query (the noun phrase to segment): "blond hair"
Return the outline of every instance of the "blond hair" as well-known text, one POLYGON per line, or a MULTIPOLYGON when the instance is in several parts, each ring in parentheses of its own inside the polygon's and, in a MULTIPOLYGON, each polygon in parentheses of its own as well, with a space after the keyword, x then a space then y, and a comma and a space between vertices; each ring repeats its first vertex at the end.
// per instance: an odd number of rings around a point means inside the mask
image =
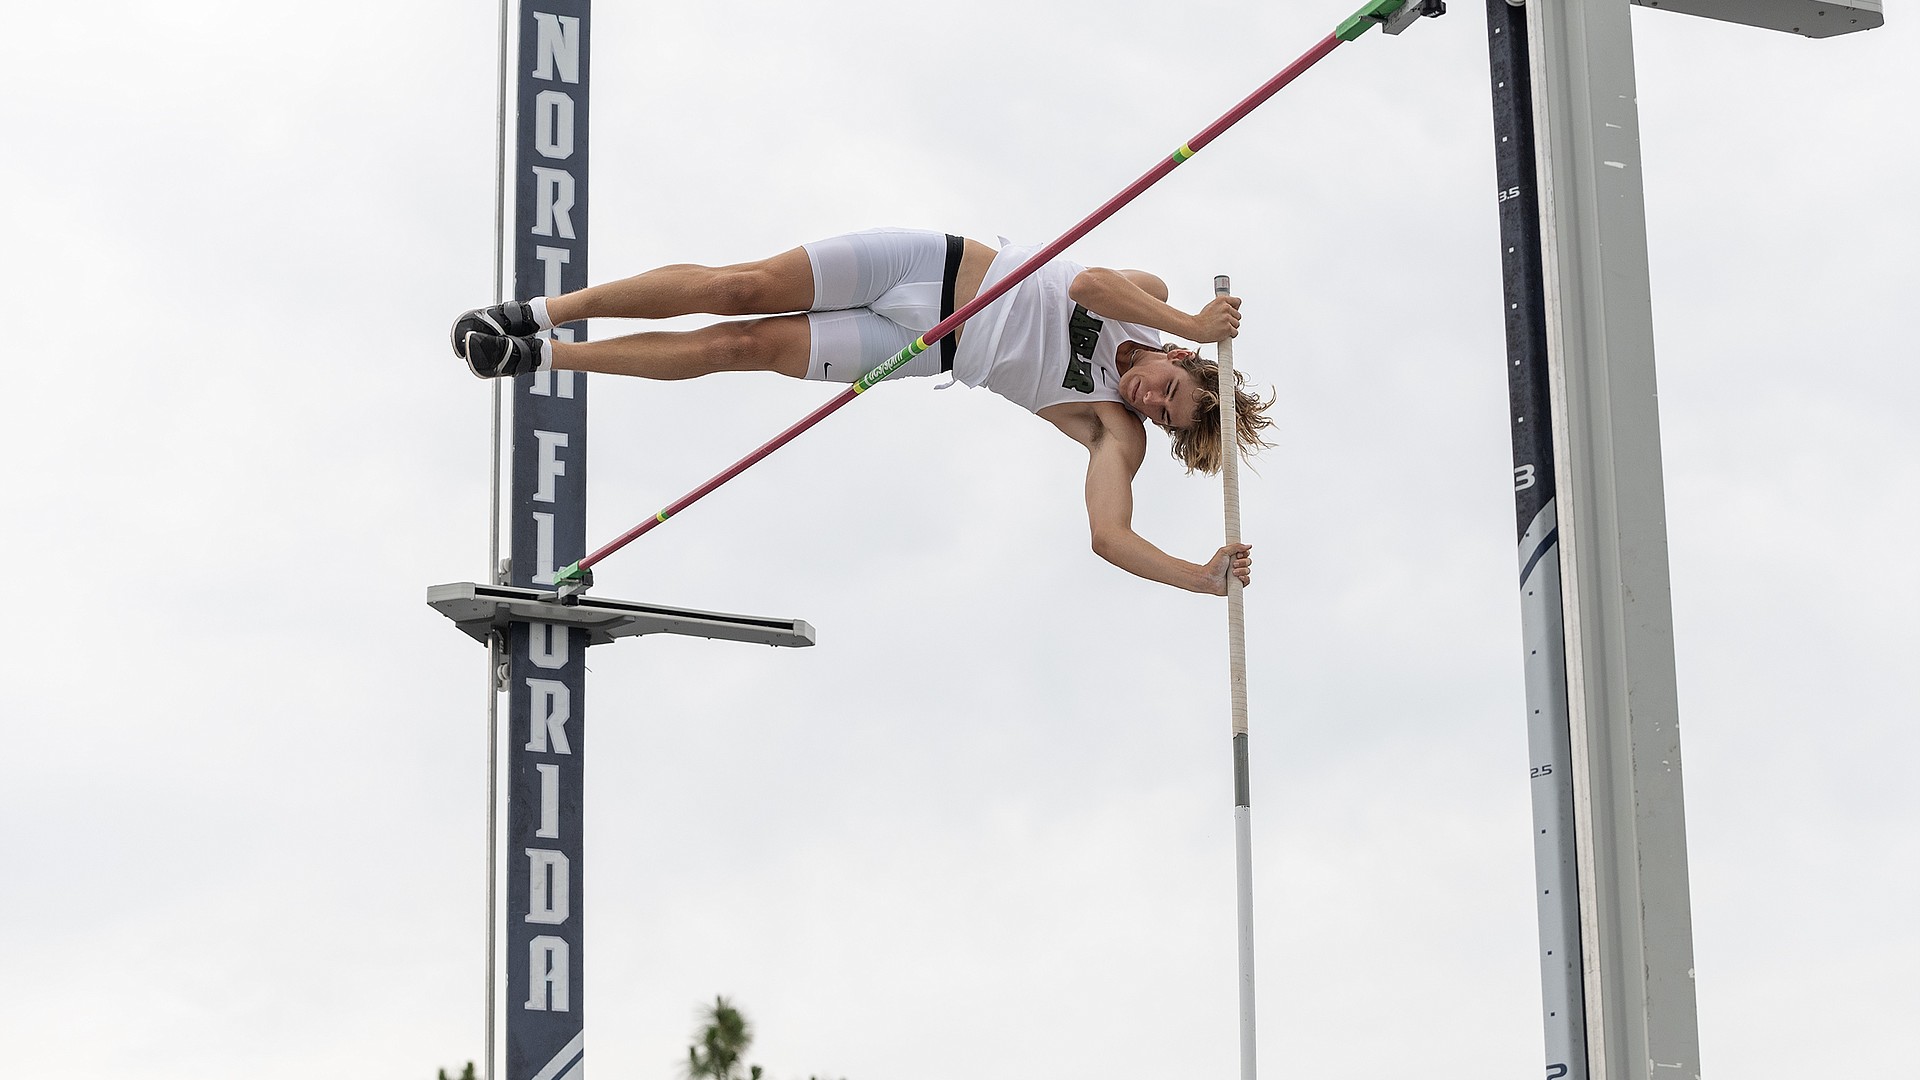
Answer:
MULTIPOLYGON (((1197 471, 1209 475, 1217 473, 1222 466, 1220 371, 1218 363, 1201 357, 1191 349, 1170 345, 1164 349, 1169 359, 1192 377, 1198 389, 1194 420, 1186 427, 1169 429, 1172 455, 1184 465, 1189 473, 1197 471)), ((1237 369, 1233 374, 1237 416, 1236 444, 1243 458, 1271 446, 1260 434, 1274 423, 1265 413, 1276 399, 1271 395, 1265 401, 1245 388, 1245 375, 1237 369)))

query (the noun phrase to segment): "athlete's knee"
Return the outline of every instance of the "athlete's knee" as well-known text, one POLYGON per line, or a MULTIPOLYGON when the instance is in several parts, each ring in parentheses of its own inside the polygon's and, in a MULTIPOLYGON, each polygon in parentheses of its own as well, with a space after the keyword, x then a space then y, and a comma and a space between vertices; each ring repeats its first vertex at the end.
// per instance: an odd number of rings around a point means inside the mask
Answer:
POLYGON ((786 309, 782 305, 781 282, 775 274, 760 266, 715 268, 711 294, 716 314, 733 315, 770 314, 786 309))
POLYGON ((793 346, 794 328, 786 324, 792 320, 756 319, 716 324, 705 332, 710 335, 708 356, 715 369, 737 371, 774 369, 793 346))

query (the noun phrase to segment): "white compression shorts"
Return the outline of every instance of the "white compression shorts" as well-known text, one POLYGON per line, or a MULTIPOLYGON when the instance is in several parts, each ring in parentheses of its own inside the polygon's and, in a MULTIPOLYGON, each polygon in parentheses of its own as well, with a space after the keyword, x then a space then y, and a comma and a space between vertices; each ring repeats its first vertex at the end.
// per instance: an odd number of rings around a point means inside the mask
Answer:
MULTIPOLYGON (((803 245, 811 264, 816 296, 808 314, 811 341, 807 380, 852 383, 901 351, 940 320, 947 241, 944 233, 888 228, 853 233, 803 245)), ((914 358, 888 378, 938 375, 941 371, 938 345, 914 358)))

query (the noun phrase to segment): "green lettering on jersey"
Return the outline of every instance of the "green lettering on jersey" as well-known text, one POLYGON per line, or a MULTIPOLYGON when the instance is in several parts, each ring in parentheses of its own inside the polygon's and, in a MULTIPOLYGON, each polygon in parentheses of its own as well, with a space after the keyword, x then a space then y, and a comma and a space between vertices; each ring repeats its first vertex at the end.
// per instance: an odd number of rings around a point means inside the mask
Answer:
POLYGON ((1084 394, 1091 394, 1094 389, 1091 361, 1069 357, 1066 376, 1062 384, 1064 388, 1084 394))
POLYGON ((1081 305, 1075 304, 1068 328, 1072 355, 1068 360, 1066 376, 1062 384, 1063 388, 1090 395, 1094 389, 1091 359, 1104 322, 1081 305))

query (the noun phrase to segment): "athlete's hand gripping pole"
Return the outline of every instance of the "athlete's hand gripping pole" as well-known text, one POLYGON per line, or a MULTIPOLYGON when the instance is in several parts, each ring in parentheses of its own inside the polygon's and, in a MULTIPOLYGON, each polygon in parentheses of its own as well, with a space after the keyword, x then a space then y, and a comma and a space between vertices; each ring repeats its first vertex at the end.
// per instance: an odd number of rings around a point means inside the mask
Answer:
MULTIPOLYGON (((1338 28, 1105 204, 895 355, 866 374, 863 378, 733 465, 653 516, 554 575, 560 598, 583 592, 590 580, 585 573, 597 563, 698 501, 862 394, 954 330, 1166 176, 1343 43, 1358 38, 1374 25, 1387 23, 1410 0, 1370 0, 1338 28)), ((1439 0, 1413 0, 1423 6, 1439 0)))

